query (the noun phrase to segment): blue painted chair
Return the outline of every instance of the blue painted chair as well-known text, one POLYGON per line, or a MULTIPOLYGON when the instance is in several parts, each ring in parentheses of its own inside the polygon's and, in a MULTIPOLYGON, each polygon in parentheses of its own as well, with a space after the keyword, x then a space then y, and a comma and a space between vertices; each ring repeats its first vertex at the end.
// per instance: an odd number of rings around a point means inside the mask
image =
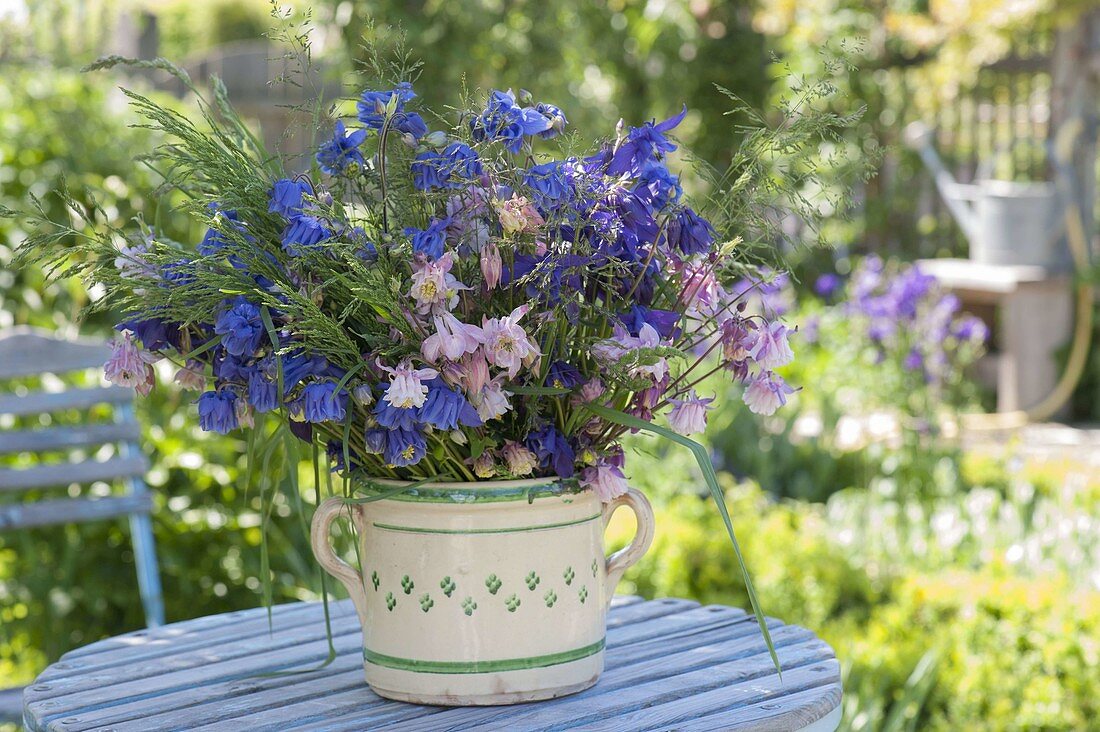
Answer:
MULTIPOLYGON (((134 390, 100 386, 69 388, 61 377, 103 366, 111 351, 105 340, 59 338, 50 332, 18 327, 0 334, 0 384, 21 380, 19 389, 0 387, 0 416, 10 424, 38 425, 27 428, 4 428, 0 420, 0 457, 20 456, 18 467, 0 467, 0 531, 128 518, 133 543, 139 593, 148 627, 164 625, 164 608, 150 515, 153 500, 143 480, 149 460, 139 451, 140 426, 133 417, 134 390), (90 409, 108 408, 113 421, 87 421, 90 409), (94 496, 72 488, 96 483, 124 489, 122 491, 97 489, 94 496), (43 454, 64 456, 65 460, 42 461, 43 454), (46 415, 70 414, 69 420, 56 420, 46 415), (24 385, 26 381, 42 382, 32 390, 24 385), (71 489, 59 497, 57 489, 66 487, 71 489), (64 426, 52 426, 55 421, 65 422, 64 426), (36 498, 27 500, 28 491, 36 498)), ((0 689, 0 722, 20 720, 22 689, 0 689)))

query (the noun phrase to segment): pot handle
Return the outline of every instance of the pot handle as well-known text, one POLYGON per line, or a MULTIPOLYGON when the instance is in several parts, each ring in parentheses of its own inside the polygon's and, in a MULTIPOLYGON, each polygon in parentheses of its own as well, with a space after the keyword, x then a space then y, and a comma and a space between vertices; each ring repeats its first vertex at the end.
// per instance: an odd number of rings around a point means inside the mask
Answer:
POLYGON ((640 560, 652 543, 654 535, 654 516, 652 508, 646 497, 638 490, 630 488, 626 493, 614 499, 603 507, 603 524, 606 528, 615 510, 624 505, 629 507, 635 514, 637 525, 635 536, 629 544, 606 559, 605 568, 605 611, 609 608, 615 589, 626 570, 640 560))
POLYGON ((341 515, 348 516, 351 509, 342 498, 333 496, 323 501, 317 508, 312 519, 310 537, 312 551, 318 563, 345 587, 362 622, 366 624, 366 611, 367 601, 363 578, 359 572, 335 554, 332 547, 330 534, 332 522, 341 515))

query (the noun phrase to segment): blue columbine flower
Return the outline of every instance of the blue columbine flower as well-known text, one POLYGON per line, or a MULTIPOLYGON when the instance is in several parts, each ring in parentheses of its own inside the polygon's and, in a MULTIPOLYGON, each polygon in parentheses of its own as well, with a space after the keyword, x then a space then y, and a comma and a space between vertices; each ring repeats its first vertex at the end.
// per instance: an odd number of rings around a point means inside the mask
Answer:
POLYGON ((254 367, 250 362, 250 356, 239 357, 228 353, 220 344, 214 349, 212 361, 212 370, 219 384, 230 382, 242 384, 246 383, 254 367))
POLYGON ((526 443, 527 447, 533 451, 539 459, 541 467, 551 466, 557 475, 564 478, 572 477, 574 473, 575 454, 573 449, 564 435, 551 425, 547 425, 541 429, 530 433, 527 438, 526 443))
POLYGON ((675 150, 676 146, 667 140, 663 133, 675 128, 686 116, 687 108, 685 105, 680 114, 660 123, 648 122, 637 128, 632 128, 628 134, 627 138, 619 147, 611 158, 606 171, 609 175, 617 176, 627 173, 636 176, 650 161, 661 160, 670 152, 675 150))
POLYGON ((669 222, 667 236, 670 246, 687 255, 696 255, 708 253, 716 237, 716 232, 711 224, 689 208, 685 207, 676 213, 669 222))
POLYGON ((662 339, 668 339, 674 337, 677 332, 677 325, 681 316, 678 312, 653 309, 639 305, 633 305, 629 314, 623 317, 622 320, 632 336, 637 337, 643 325, 647 324, 655 329, 662 339))
POLYGON ((269 211, 290 218, 301 213, 304 203, 303 194, 312 194, 312 186, 307 182, 302 180, 282 179, 275 182, 272 189, 269 193, 269 211))
POLYGON ((116 330, 120 331, 129 330, 140 340, 145 349, 152 351, 159 351, 164 350, 170 346, 180 351, 180 325, 160 318, 152 317, 151 318, 127 320, 116 326, 116 330))
POLYGON ((461 393, 447 386, 443 380, 437 377, 426 383, 429 389, 428 395, 423 405, 419 408, 418 417, 419 421, 441 430, 451 430, 460 425, 475 427, 484 424, 477 412, 461 393))
POLYGON ((333 137, 321 144, 315 157, 322 171, 331 175, 342 174, 350 164, 354 163, 361 167, 365 167, 365 160, 358 148, 366 138, 367 130, 360 129, 348 132, 342 121, 336 120, 333 137))
POLYGON ((842 286, 843 282, 839 275, 832 273, 824 273, 817 278, 814 285, 814 291, 817 295, 826 300, 830 300, 839 290, 842 286))
POLYGON ((535 108, 537 112, 549 120, 550 124, 550 128, 538 133, 539 137, 545 139, 550 139, 556 136, 563 131, 568 122, 564 114, 560 108, 555 105, 547 103, 538 103, 535 108))
POLYGON ((678 201, 682 195, 682 189, 678 176, 672 174, 664 164, 657 162, 650 162, 641 171, 634 189, 638 194, 647 200, 656 210, 661 210, 678 201))
POLYGON ((571 389, 584 381, 584 378, 579 370, 575 367, 563 361, 555 361, 550 366, 544 384, 548 387, 563 389, 571 389))
POLYGON ((198 253, 203 256, 211 256, 216 254, 230 242, 223 230, 229 228, 233 228, 244 233, 246 227, 240 222, 236 210, 223 209, 216 203, 211 203, 207 206, 215 218, 220 221, 223 231, 213 227, 208 228, 202 240, 197 247, 198 253))
POLYGON ((214 328, 215 333, 222 336, 222 345, 229 354, 240 357, 249 357, 255 353, 265 332, 265 328, 259 308, 241 296, 231 301, 226 301, 226 307, 217 317, 214 328))
POLYGON ((357 104, 358 119, 371 129, 381 130, 385 121, 385 110, 391 99, 396 96, 397 100, 396 109, 390 125, 395 129, 418 139, 427 134, 427 126, 419 114, 405 111, 404 105, 416 97, 409 82, 400 82, 392 91, 364 91, 357 104))
MULTIPOLYGON (((414 407, 394 407, 384 399, 379 399, 374 406, 373 412, 379 424, 389 429, 414 430, 418 424, 418 409, 414 407)), ((388 389, 389 383, 385 382, 380 385, 384 389, 388 389)))
POLYGON ((415 187, 421 190, 429 190, 433 188, 462 188, 466 182, 481 175, 484 169, 475 150, 460 142, 452 142, 444 148, 442 152, 431 150, 419 153, 411 167, 415 187))
POLYGON ((318 244, 330 238, 333 234, 324 221, 316 217, 303 213, 292 217, 282 236, 282 247, 290 256, 300 256, 310 249, 316 249, 318 244))
POLYGON ((277 384, 263 373, 263 369, 257 368, 250 373, 248 379, 248 402, 257 412, 264 413, 269 412, 277 407, 277 384))
POLYGON ((304 387, 300 398, 305 421, 312 423, 319 423, 329 421, 342 421, 345 417, 348 398, 347 392, 343 390, 336 392, 336 384, 332 382, 311 383, 304 387))
POLYGON ((199 397, 198 404, 199 423, 202 430, 226 434, 238 427, 238 419, 235 406, 238 397, 231 389, 220 389, 206 392, 199 397))
POLYGON ((571 182, 568 167, 573 161, 554 161, 534 166, 525 172, 524 183, 532 190, 535 203, 543 209, 552 209, 568 202, 574 195, 574 187, 571 182))
POLYGON ((300 349, 281 357, 284 385, 284 393, 288 392, 309 376, 323 376, 340 378, 341 374, 340 370, 330 365, 325 357, 318 355, 308 355, 300 349))
POLYGON ((386 447, 388 430, 383 428, 374 428, 365 430, 365 443, 366 451, 371 454, 382 454, 386 447))
POLYGON ((534 135, 550 130, 552 126, 551 120, 534 108, 522 108, 517 104, 515 95, 510 91, 492 90, 486 108, 481 114, 470 121, 471 132, 475 140, 501 140, 510 152, 519 153, 524 135, 534 135))
POLYGON ((403 231, 411 240, 413 252, 423 254, 431 260, 437 260, 443 256, 446 237, 446 231, 450 221, 449 217, 444 219, 436 219, 431 222, 428 228, 423 230, 412 227, 407 228, 403 231))
POLYGON ((423 433, 418 429, 393 429, 386 432, 386 443, 384 451, 384 458, 387 464, 396 467, 403 467, 416 464, 423 458, 426 452, 426 441, 423 433))

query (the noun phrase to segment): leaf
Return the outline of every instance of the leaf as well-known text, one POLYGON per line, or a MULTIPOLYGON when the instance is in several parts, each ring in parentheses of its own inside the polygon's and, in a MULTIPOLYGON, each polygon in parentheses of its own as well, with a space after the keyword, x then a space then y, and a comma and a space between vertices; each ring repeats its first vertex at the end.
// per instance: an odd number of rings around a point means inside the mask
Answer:
POLYGON ((606 421, 626 427, 654 434, 688 448, 695 456, 704 478, 725 525, 741 570, 752 609, 765 641, 772 660, 780 679, 782 674, 779 660, 739 545, 734 532, 731 519, 709 455, 705 447, 699 443, 662 426, 656 425, 624 412, 595 404, 584 404, 584 408, 606 421))

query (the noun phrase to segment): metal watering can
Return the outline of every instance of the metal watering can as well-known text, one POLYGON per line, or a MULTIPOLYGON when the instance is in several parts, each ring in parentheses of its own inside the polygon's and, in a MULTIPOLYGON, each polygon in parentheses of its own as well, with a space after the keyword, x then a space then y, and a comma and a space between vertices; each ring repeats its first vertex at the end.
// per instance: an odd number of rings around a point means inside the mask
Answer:
POLYGON ((937 188, 970 244, 970 260, 984 264, 1003 265, 1035 265, 1058 271, 1071 269, 1072 261, 1064 239, 1065 217, 1065 203, 1053 182, 1019 182, 991 179, 989 167, 982 165, 975 184, 958 183, 938 155, 933 144, 933 130, 916 121, 905 128, 906 143, 918 152, 923 162, 933 174, 937 188))

